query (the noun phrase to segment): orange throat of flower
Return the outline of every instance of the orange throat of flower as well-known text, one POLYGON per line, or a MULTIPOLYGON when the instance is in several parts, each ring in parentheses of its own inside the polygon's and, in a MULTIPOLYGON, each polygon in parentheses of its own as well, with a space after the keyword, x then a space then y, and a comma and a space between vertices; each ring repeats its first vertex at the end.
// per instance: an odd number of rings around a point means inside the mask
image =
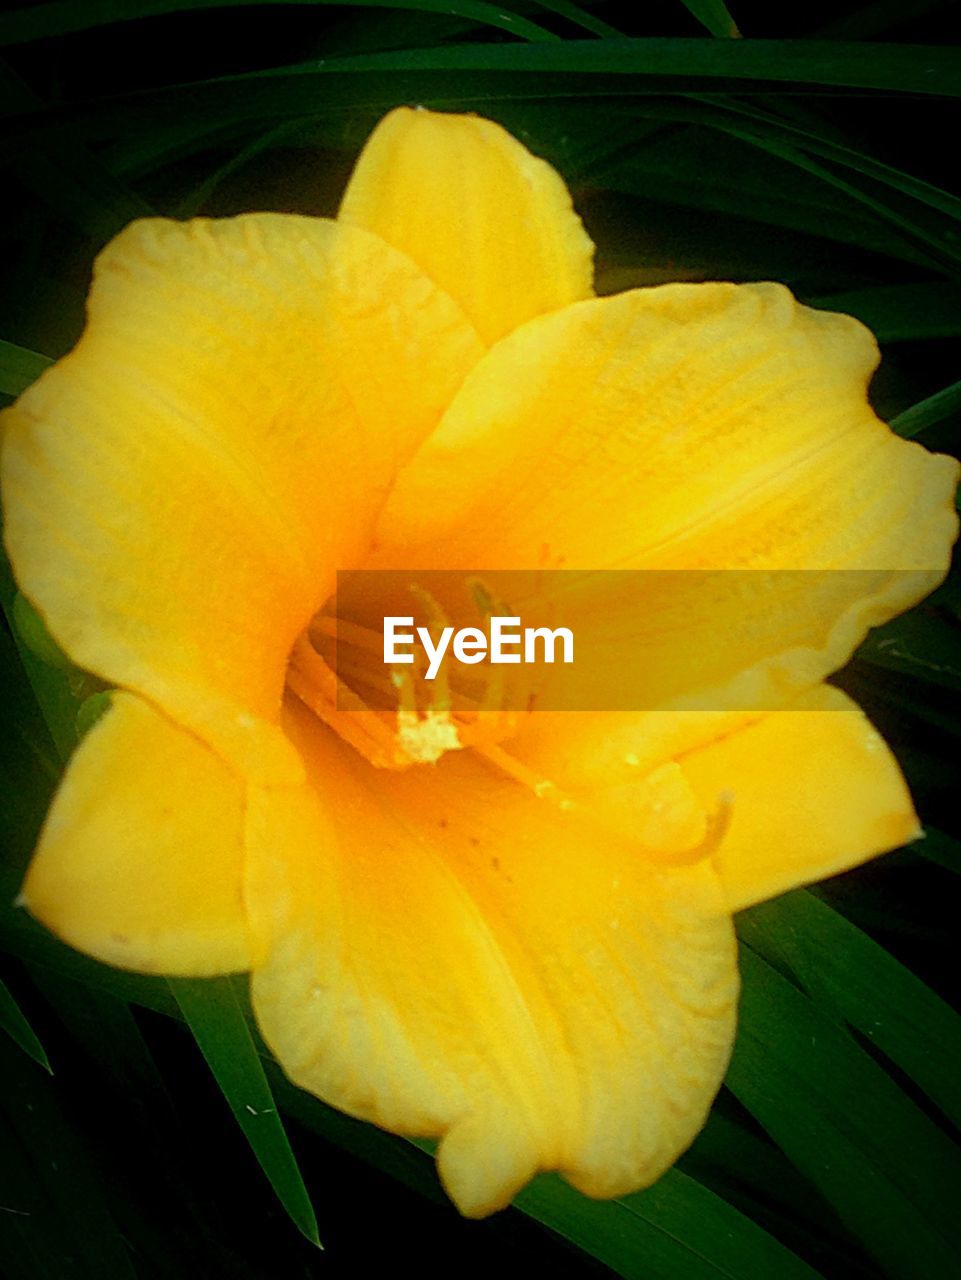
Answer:
MULTIPOLYGON (((375 767, 393 769, 435 763, 448 752, 470 748, 495 762, 503 754, 498 745, 516 733, 520 714, 507 708, 502 674, 489 667, 486 674, 466 687, 452 689, 448 667, 442 667, 435 680, 428 680, 423 662, 399 669, 388 667, 383 660, 383 633, 374 626, 340 616, 326 606, 310 623, 293 648, 287 672, 287 689, 375 767)), ((411 592, 426 605, 430 628, 441 630, 448 620, 439 603, 412 583, 411 592)))
MULTIPOLYGON (((462 669, 442 667, 434 680, 428 678, 423 660, 398 669, 384 663, 384 632, 375 624, 376 614, 343 617, 332 602, 316 615, 294 645, 287 670, 287 690, 372 766, 395 771, 439 762, 448 752, 470 750, 492 767, 561 811, 597 823, 599 818, 580 796, 572 795, 523 761, 508 745, 533 711, 537 695, 508 684, 500 667, 462 669)), ((726 832, 730 816, 730 799, 722 795, 713 811, 705 815, 703 837, 677 844, 670 836, 663 842, 637 827, 629 834, 657 863, 692 864, 711 856, 726 832)), ((425 607, 430 627, 440 632, 448 620, 443 608, 416 584, 409 588, 425 607)), ((487 613, 492 602, 481 592, 474 595, 487 613)))

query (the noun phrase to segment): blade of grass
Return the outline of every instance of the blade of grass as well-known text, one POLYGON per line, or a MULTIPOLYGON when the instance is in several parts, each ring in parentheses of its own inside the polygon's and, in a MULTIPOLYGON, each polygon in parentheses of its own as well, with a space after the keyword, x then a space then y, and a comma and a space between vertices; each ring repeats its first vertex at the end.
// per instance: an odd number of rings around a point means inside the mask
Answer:
POLYGON ((15 641, 20 661, 62 762, 68 759, 77 742, 76 716, 83 697, 90 691, 88 681, 81 673, 55 666, 41 660, 23 641, 17 617, 17 591, 7 559, 0 553, 0 606, 15 641))
POLYGON ((0 339, 0 392, 13 397, 19 396, 52 362, 49 358, 8 341, 0 339))
POLYGON ((856 652, 856 660, 924 682, 937 688, 961 692, 961 628, 948 611, 936 608, 928 601, 921 609, 894 619, 871 632, 856 652))
POLYGON ((740 36, 739 30, 723 0, 681 0, 684 6, 714 37, 735 38, 740 36))
POLYGON ((944 260, 953 266, 961 262, 961 244, 949 240, 943 228, 929 226, 914 217, 906 215, 864 190, 860 186, 841 177, 825 166, 811 159, 798 148, 773 138, 763 138, 756 131, 728 123, 718 126, 731 134, 776 156, 809 173, 863 205, 884 220, 918 240, 935 261, 944 260))
POLYGON ((0 1074, 5 1086, 0 1092, 0 1101, 21 1150, 27 1155, 42 1201, 28 1228, 43 1238, 49 1234, 62 1235, 74 1263, 65 1274, 94 1278, 110 1276, 112 1280, 137 1280, 130 1256, 107 1201, 97 1164, 79 1140, 47 1076, 40 1077, 19 1051, 0 1037, 0 1074))
MULTIPOLYGON (((54 0, 54 2, 14 10, 0 16, 0 46, 13 45, 75 33, 106 25, 145 18, 229 8, 318 6, 344 4, 344 0, 54 0)), ((482 0, 346 0, 350 6, 424 11, 467 18, 483 25, 501 29, 527 40, 552 40, 558 37, 524 18, 482 0)))
POLYGON ((569 40, 523 44, 478 43, 338 57, 237 76, 112 96, 45 111, 11 107, 7 127, 8 147, 61 130, 66 122, 92 138, 113 138, 153 127, 176 110, 194 128, 211 119, 221 126, 244 120, 267 120, 320 114, 336 105, 394 106, 399 102, 465 107, 512 99, 661 94, 671 89, 689 94, 718 88, 719 82, 738 82, 738 93, 767 92, 772 84, 880 90, 961 96, 961 49, 934 46, 864 45, 827 42, 634 38, 569 40))
MULTIPOLYGON (((93 153, 85 151, 69 125, 63 130, 36 140, 29 147, 9 148, 0 144, 0 157, 7 179, 24 185, 59 215, 66 217, 99 245, 104 243, 135 218, 151 215, 154 211, 148 202, 131 190, 105 167, 93 153)), ((0 61, 0 115, 46 110, 42 99, 7 66, 0 61)))
POLYGON ((16 645, 7 628, 0 625, 0 700, 8 727, 0 737, 0 859, 19 862, 31 847, 51 792, 60 775, 61 762, 24 671, 16 645))
MULTIPOLYGON (((817 1272, 719 1196, 678 1170, 671 1170, 650 1190, 615 1201, 588 1200, 557 1177, 539 1177, 514 1200, 515 1207, 564 1237, 627 1280, 771 1280, 819 1280, 817 1272)), ((305 1125, 434 1199, 441 1198, 430 1155, 434 1145, 424 1141, 405 1142, 330 1109, 285 1081, 275 1067, 269 1069, 279 1101, 305 1125)))
POLYGON ((0 979, 0 1026, 31 1059, 52 1075, 53 1071, 43 1046, 5 984, 0 979))
POLYGON ((947 1137, 912 1103, 849 1034, 749 947, 741 948, 742 995, 741 1025, 726 1083, 795 1164, 826 1197, 844 1223, 894 1280, 930 1280, 930 1276, 955 1274, 961 1264, 961 1229, 956 1212, 956 1193, 961 1181, 961 1155, 947 1137))
POLYGON ((729 98, 723 100, 706 95, 700 102, 716 107, 727 116, 737 117, 741 122, 740 128, 748 131, 755 129, 758 137, 788 141, 829 161, 840 164, 946 214, 954 220, 961 220, 961 198, 893 166, 877 160, 863 152, 817 133, 810 127, 774 116, 750 103, 739 102, 729 98))
POLYGON ((688 1151, 680 1157, 677 1167, 697 1181, 704 1183, 723 1196, 737 1183, 749 1190, 755 1198, 763 1197, 797 1218, 806 1218, 822 1232, 837 1229, 816 1193, 777 1147, 764 1135, 759 1134, 725 1114, 723 1107, 726 1091, 722 1092, 703 1128, 688 1151), (718 1173, 724 1179, 724 1189, 715 1183, 718 1173))
POLYGON ((592 1255, 627 1280, 771 1280, 817 1280, 819 1273, 714 1193, 676 1169, 671 1169, 649 1190, 608 1203, 589 1200, 555 1176, 536 1179, 514 1200, 517 1207, 592 1255))
POLYGON ((727 1114, 728 1090, 722 1090, 704 1127, 689 1150, 678 1160, 676 1168, 704 1185, 768 1231, 808 1263, 829 1276, 844 1276, 850 1280, 875 1280, 855 1242, 845 1230, 822 1197, 796 1169, 780 1149, 738 1117, 727 1114))
POLYGON ((589 13, 567 0, 536 0, 540 7, 547 9, 563 17, 574 24, 599 36, 606 37, 620 38, 620 33, 613 26, 589 13))
POLYGON ((915 848, 920 854, 936 864, 956 874, 961 874, 961 842, 933 826, 925 824, 924 839, 916 843, 915 848))
POLYGON ((0 1274, 7 1280, 63 1280, 66 1274, 76 1277, 77 1269, 72 1243, 62 1227, 38 1178, 31 1152, 26 1150, 0 1107, 0 1274))
POLYGON ((888 285, 806 299, 809 304, 824 309, 851 314, 867 325, 881 342, 890 342, 961 336, 961 288, 951 283, 933 282, 927 283, 888 285))
POLYGON ((230 979, 169 979, 175 998, 237 1121, 286 1212, 306 1238, 321 1247, 315 1215, 296 1158, 291 1148, 242 1009, 230 979))
POLYGON ((863 662, 855 658, 835 680, 858 703, 866 706, 884 708, 904 723, 913 719, 920 722, 925 733, 929 726, 948 735, 957 742, 961 735, 961 714, 958 695, 950 688, 943 686, 936 690, 936 696, 932 697, 932 689, 919 681, 905 679, 903 670, 889 670, 874 662, 863 662))
POLYGON ((121 1089, 132 1099, 141 1090, 149 1090, 152 1096, 168 1099, 166 1086, 137 1023, 129 1003, 110 994, 55 973, 48 969, 38 967, 30 970, 33 981, 62 1024, 83 1047, 86 1054, 100 1065, 115 1087, 121 1089))
POLYGON ((704 94, 700 98, 637 106, 636 110, 665 120, 686 121, 721 132, 769 152, 845 192, 860 203, 867 203, 890 221, 903 220, 903 228, 923 238, 938 251, 957 251, 961 233, 961 198, 816 132, 809 112, 803 125, 762 110, 753 104, 704 94), (906 213, 882 200, 872 202, 871 193, 838 178, 831 170, 813 164, 807 157, 807 152, 863 176, 891 192, 911 211, 906 213))
POLYGON ((738 933, 756 952, 791 976, 820 1008, 842 1019, 878 1046, 886 1056, 916 1082, 955 1124, 961 1124, 961 1016, 874 940, 809 891, 798 890, 748 910, 738 918, 738 933))
POLYGON ((891 420, 890 425, 902 437, 910 439, 916 438, 933 426, 937 425, 961 411, 961 381, 958 381, 926 398, 899 414, 891 420))
MULTIPOLYGON (((782 157, 722 130, 691 126, 650 135, 647 141, 625 121, 623 152, 611 162, 602 155, 591 176, 602 185, 638 196, 737 218, 742 228, 746 219, 773 227, 791 229, 820 239, 826 237, 865 250, 901 259, 935 271, 939 264, 917 239, 876 216, 847 193, 782 157)), ((638 109, 644 117, 670 119, 674 112, 662 110, 660 101, 638 109)), ((787 249, 784 273, 789 276, 796 255, 787 249)))
POLYGON ((293 140, 302 126, 300 121, 287 121, 277 127, 257 136, 212 172, 180 204, 177 210, 177 216, 184 219, 195 217, 224 181, 233 174, 243 169, 247 164, 265 151, 285 141, 293 140))
POLYGON ((748 82, 805 84, 918 93, 954 97, 961 95, 961 48, 913 45, 872 45, 786 40, 712 41, 677 38, 626 38, 588 41, 575 40, 533 45, 461 45, 442 48, 404 50, 308 63, 280 72, 254 73, 261 78, 287 74, 370 73, 428 71, 549 73, 575 76, 624 75, 636 78, 634 92, 641 92, 644 80, 676 77, 689 93, 694 80, 729 79, 748 82))

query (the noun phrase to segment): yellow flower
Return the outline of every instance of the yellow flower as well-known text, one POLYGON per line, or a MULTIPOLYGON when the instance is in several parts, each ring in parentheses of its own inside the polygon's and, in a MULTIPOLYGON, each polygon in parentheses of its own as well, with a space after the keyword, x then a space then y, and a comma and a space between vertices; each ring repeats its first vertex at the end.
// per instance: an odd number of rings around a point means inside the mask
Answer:
POLYGON ((488 120, 402 109, 384 119, 365 148, 336 221, 279 215, 133 224, 99 257, 82 340, 6 414, 2 471, 7 543, 19 583, 71 658, 121 690, 73 756, 23 887, 25 905, 66 941, 112 964, 158 973, 204 975, 251 969, 253 1004, 265 1037, 292 1079, 337 1107, 401 1133, 440 1136, 440 1175, 462 1211, 477 1216, 501 1207, 539 1169, 556 1169, 590 1196, 617 1195, 651 1183, 693 1139, 722 1080, 734 1035, 737 976, 731 912, 759 899, 850 866, 918 834, 899 767, 858 709, 824 682, 872 626, 915 602, 942 578, 954 533, 955 462, 898 439, 871 413, 864 390, 878 357, 872 336, 851 318, 804 309, 779 285, 674 285, 594 298, 590 244, 558 175, 488 120), (746 571, 716 577, 706 600, 703 574, 670 573, 669 623, 650 661, 671 697, 641 713, 538 713, 498 727, 344 709, 314 626, 341 568, 528 569, 543 567, 746 571), (713 689, 716 711, 685 709, 684 692, 713 689), (711 823, 723 794, 733 795, 726 831, 711 823), (770 714, 738 712, 746 689, 770 714))

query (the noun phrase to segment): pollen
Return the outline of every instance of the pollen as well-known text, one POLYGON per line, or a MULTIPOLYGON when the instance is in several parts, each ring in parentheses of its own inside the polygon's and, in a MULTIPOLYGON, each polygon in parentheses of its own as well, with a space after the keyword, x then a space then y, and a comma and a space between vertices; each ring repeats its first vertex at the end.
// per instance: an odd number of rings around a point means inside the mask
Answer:
MULTIPOLYGON (((324 610, 313 619, 292 650, 287 672, 286 689, 376 767, 394 769, 437 763, 446 753, 467 748, 485 749, 511 736, 516 729, 517 716, 503 708, 504 686, 502 672, 493 670, 477 697, 458 696, 458 709, 454 711, 446 670, 434 681, 425 681, 423 670, 414 666, 386 673, 382 660, 382 638, 378 629, 355 619, 346 619, 324 610)), ((431 628, 442 629, 448 621, 440 605, 416 583, 411 584, 411 593, 426 607, 431 628)))
POLYGON ((400 747, 413 763, 434 763, 449 751, 460 749, 463 745, 456 725, 448 712, 430 710, 423 718, 408 710, 400 709, 397 714, 397 737, 400 747))

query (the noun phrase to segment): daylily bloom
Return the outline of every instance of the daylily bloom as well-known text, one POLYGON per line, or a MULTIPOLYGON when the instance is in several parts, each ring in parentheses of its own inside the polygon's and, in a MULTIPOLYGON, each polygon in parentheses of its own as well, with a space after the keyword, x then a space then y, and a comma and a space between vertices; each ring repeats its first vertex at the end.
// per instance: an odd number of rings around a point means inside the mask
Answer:
POLYGON ((803 308, 780 285, 678 284, 594 297, 591 245, 557 173, 486 119, 399 109, 383 119, 360 158, 336 221, 278 214, 132 224, 98 258, 83 338, 5 414, 2 469, 7 544, 18 582, 66 653, 119 691, 70 761, 22 889, 27 908, 67 942, 115 966, 185 976, 251 970, 253 1006, 264 1036, 291 1079, 338 1108, 402 1134, 438 1136, 440 1176, 463 1213, 497 1210, 539 1169, 554 1169, 590 1196, 613 1196, 651 1184, 694 1138, 722 1081, 734 1036, 738 982, 732 912, 900 845, 920 832, 898 764, 856 705, 824 682, 874 625, 907 608, 942 580, 955 532, 956 463, 897 438, 870 410, 865 389, 878 358, 874 338, 854 319, 803 308), (465 571, 544 567, 670 569, 670 623, 655 668, 671 696, 644 711, 543 713, 460 722, 438 703, 366 711, 360 678, 347 690, 323 654, 336 571, 379 567, 465 571), (708 600, 697 570, 743 570, 717 580, 708 600))

